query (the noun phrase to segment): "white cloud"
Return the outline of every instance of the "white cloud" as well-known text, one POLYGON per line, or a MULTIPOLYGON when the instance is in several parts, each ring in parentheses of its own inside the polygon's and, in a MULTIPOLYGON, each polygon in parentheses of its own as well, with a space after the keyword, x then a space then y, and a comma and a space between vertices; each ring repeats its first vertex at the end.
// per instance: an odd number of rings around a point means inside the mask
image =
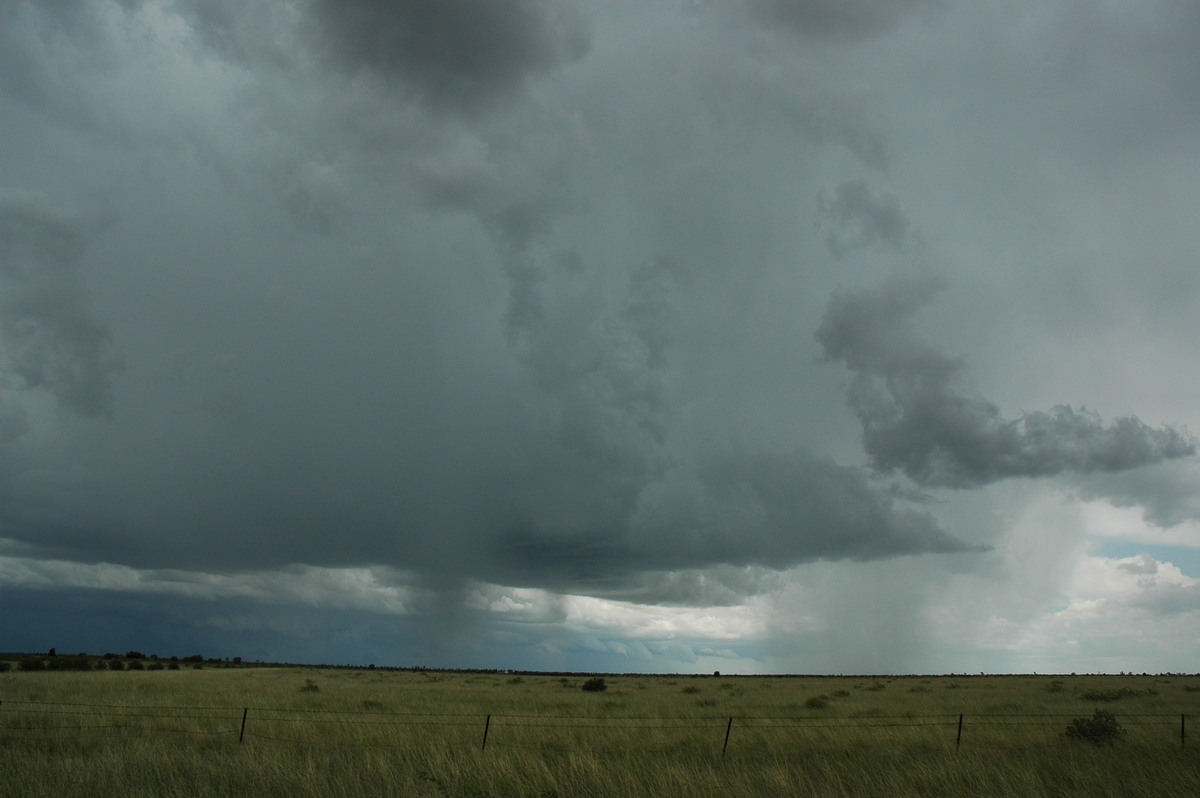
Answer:
POLYGON ((642 641, 689 640, 722 641, 732 640, 751 641, 760 639, 767 630, 761 602, 754 600, 740 605, 701 608, 654 606, 575 595, 559 595, 541 589, 515 588, 480 584, 472 591, 468 600, 471 606, 505 616, 509 619, 561 624, 562 632, 608 639, 609 636, 642 641))
POLYGON ((1147 522, 1144 508, 1139 506, 1119 507, 1103 501, 1087 501, 1079 503, 1080 520, 1089 535, 1100 538, 1146 544, 1195 548, 1200 547, 1200 521, 1185 521, 1172 526, 1158 526, 1147 522))

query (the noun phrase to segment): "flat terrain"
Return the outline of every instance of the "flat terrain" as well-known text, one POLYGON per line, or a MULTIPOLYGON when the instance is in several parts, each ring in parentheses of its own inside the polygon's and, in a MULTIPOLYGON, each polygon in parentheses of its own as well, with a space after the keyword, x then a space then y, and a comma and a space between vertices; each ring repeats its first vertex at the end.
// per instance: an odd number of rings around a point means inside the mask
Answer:
POLYGON ((22 671, 0 672, 0 782, 4 796, 159 798, 174 796, 685 796, 1141 796, 1200 796, 1200 676, 1006 676, 864 677, 606 676, 602 693, 581 690, 588 677, 334 669, 194 666, 185 662, 179 670, 22 671), (1118 728, 1111 742, 1074 739, 1066 733, 1078 718, 1095 731, 1096 710, 1111 713, 1118 728))

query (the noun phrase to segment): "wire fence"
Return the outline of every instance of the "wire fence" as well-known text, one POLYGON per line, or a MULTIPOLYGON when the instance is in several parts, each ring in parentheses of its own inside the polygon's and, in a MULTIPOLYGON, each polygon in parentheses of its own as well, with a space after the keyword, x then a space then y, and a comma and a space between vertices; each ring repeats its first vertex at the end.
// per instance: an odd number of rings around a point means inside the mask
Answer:
MULTIPOLYGON (((535 714, 452 714, 279 708, 106 704, 0 700, 0 737, 85 735, 106 732, 117 738, 163 734, 229 739, 233 745, 254 742, 326 745, 335 733, 339 744, 390 746, 423 740, 468 745, 485 750, 496 747, 572 749, 604 741, 619 745, 622 737, 642 750, 666 750, 684 745, 707 744, 724 756, 739 744, 759 747, 781 742, 792 744, 844 738, 848 735, 897 734, 950 745, 1040 744, 1063 737, 1063 730, 1079 718, 1077 714, 957 714, 874 716, 789 715, 783 716, 598 716, 535 714)), ((1141 741, 1187 745, 1189 715, 1185 714, 1124 714, 1110 718, 1139 732, 1141 741)))

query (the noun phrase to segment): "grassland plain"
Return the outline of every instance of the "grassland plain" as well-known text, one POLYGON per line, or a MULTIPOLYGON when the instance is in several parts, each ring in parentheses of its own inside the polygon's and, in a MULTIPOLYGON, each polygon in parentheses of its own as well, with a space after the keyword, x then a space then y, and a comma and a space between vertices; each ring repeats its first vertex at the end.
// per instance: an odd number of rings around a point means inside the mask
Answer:
POLYGON ((1200 724, 1200 676, 1007 676, 869 677, 607 676, 605 692, 583 692, 584 676, 298 668, 209 668, 141 671, 20 671, 0 672, 0 794, 16 797, 345 796, 729 796, 1200 796, 1200 738, 1181 739, 1181 722, 1200 724), (1127 732, 1108 746, 1068 739, 1071 719, 1092 717, 1096 709, 1112 712, 1127 732))

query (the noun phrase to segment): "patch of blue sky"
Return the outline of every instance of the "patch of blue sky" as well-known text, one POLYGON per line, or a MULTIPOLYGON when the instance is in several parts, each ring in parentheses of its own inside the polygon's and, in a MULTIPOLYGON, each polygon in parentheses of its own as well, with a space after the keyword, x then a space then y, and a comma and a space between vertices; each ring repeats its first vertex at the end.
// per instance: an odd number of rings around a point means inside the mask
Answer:
POLYGON ((1125 542, 1109 540, 1102 540, 1093 544, 1091 553, 1097 556, 1115 559, 1127 558, 1147 554, 1160 562, 1169 562, 1175 565, 1187 576, 1193 578, 1200 578, 1200 547, 1189 547, 1157 545, 1133 542, 1125 542))

